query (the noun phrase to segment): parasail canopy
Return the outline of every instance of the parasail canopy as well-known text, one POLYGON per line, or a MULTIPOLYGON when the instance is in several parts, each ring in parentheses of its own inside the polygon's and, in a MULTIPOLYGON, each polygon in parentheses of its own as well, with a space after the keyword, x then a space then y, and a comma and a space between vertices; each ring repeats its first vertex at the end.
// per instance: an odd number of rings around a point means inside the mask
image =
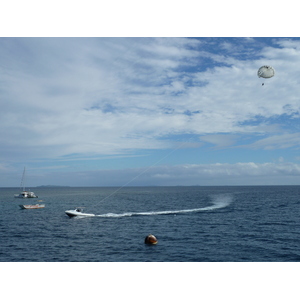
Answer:
POLYGON ((275 69, 271 66, 265 65, 259 68, 257 73, 258 77, 266 78, 270 78, 274 76, 275 74, 275 69))

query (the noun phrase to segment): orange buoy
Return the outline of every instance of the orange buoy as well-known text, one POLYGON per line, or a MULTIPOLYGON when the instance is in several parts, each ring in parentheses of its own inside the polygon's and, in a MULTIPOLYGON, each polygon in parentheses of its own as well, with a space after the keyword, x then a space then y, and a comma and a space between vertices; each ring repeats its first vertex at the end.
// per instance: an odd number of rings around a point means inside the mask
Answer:
POLYGON ((158 242, 156 237, 154 235, 150 234, 147 236, 146 236, 145 240, 145 244, 157 244, 157 242, 158 242))

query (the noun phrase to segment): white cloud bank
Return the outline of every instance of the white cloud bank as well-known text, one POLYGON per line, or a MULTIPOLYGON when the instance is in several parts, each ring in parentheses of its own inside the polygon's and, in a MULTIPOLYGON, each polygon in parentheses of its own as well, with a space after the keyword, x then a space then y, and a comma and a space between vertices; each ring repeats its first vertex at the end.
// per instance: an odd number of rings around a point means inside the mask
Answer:
POLYGON ((72 186, 147 186, 152 185, 156 186, 193 185, 207 186, 230 185, 290 185, 299 184, 300 168, 299 164, 279 162, 280 163, 257 163, 250 162, 246 163, 241 163, 231 164, 227 163, 205 164, 189 164, 172 166, 168 165, 164 165, 141 168, 137 168, 114 170, 80 171, 81 172, 56 171, 46 172, 37 176, 29 176, 29 184, 33 183, 37 185, 42 184, 46 181, 49 184, 59 184, 63 183, 72 186))

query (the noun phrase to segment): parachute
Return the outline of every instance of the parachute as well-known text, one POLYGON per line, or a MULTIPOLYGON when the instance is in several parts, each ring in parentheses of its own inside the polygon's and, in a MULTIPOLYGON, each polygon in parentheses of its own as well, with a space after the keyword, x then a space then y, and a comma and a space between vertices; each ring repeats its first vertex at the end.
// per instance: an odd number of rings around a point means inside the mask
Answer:
MULTIPOLYGON (((258 70, 257 74, 259 78, 263 78, 267 79, 273 77, 275 75, 275 71, 273 67, 266 65, 263 66, 258 69, 258 70)), ((265 83, 262 83, 262 87, 264 84, 265 83)))
POLYGON ((273 67, 265 65, 259 68, 257 73, 258 77, 261 77, 267 79, 273 77, 275 75, 275 71, 273 67))

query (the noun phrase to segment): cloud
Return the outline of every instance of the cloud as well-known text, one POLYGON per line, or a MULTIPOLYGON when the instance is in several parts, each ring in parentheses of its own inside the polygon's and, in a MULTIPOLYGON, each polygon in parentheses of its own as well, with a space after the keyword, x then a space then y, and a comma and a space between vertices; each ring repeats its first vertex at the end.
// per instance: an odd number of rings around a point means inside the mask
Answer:
POLYGON ((218 148, 228 147, 234 144, 235 144, 236 140, 237 140, 238 136, 232 135, 224 135, 216 134, 214 135, 209 135, 200 137, 200 140, 203 141, 213 144, 218 148))
POLYGON ((296 130, 299 113, 299 84, 300 41, 291 39, 276 39, 265 41, 261 39, 171 38, 0 38, 1 89, 0 136, 1 147, 0 154, 9 163, 63 159, 72 156, 85 160, 89 157, 131 155, 143 150, 162 150, 177 147, 178 139, 185 140, 192 136, 205 143, 212 144, 218 149, 239 146, 265 150, 298 147, 300 140, 296 130), (258 68, 265 64, 272 64, 276 70, 276 76, 261 86, 262 81, 256 74, 258 68), (249 136, 252 141, 247 145, 243 144, 249 136))
POLYGON ((300 165, 291 163, 257 163, 249 162, 247 163, 234 163, 236 164, 221 163, 202 165, 193 165, 189 164, 176 166, 172 167, 168 166, 164 166, 156 167, 150 170, 149 174, 145 173, 145 177, 150 181, 158 185, 174 185, 178 184, 187 185, 222 185, 226 184, 237 185, 265 184, 269 183, 276 184, 292 184, 299 183, 300 165))
POLYGON ((283 149, 295 147, 298 148, 300 147, 300 133, 295 133, 291 134, 286 134, 276 135, 264 138, 257 141, 256 141, 250 145, 245 146, 248 147, 255 149, 263 149, 267 150, 278 149, 283 149))

